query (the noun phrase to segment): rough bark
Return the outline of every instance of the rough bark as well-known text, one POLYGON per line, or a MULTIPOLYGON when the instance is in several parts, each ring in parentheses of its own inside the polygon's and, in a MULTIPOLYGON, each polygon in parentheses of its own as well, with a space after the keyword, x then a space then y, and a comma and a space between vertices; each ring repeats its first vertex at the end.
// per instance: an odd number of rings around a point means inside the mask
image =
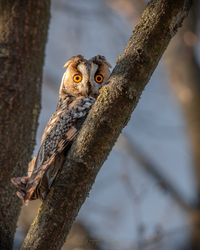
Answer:
POLYGON ((143 90, 150 78, 167 46, 171 39, 176 33, 182 22, 187 15, 191 6, 191 0, 162 0, 157 1, 151 1, 147 6, 140 21, 136 27, 122 55, 120 56, 109 80, 109 84, 103 87, 100 92, 100 96, 90 112, 86 121, 77 139, 73 144, 62 169, 54 182, 46 201, 42 205, 38 214, 30 229, 21 249, 60 249, 64 242, 70 230, 72 224, 77 215, 80 208, 88 195, 97 174, 112 148, 123 128, 127 123, 130 118, 132 112, 136 106, 143 90))
POLYGON ((10 181, 10 177, 17 176, 26 175, 28 164, 31 158, 35 142, 35 137, 40 106, 42 71, 44 59, 44 52, 47 36, 47 32, 49 20, 49 10, 50 4, 49 0, 42 1, 38 0, 34 1, 15 0, 4 1, 6 0, 0 0, 0 249, 12 249, 14 235, 17 221, 22 203, 16 195, 16 190, 14 186, 10 181))

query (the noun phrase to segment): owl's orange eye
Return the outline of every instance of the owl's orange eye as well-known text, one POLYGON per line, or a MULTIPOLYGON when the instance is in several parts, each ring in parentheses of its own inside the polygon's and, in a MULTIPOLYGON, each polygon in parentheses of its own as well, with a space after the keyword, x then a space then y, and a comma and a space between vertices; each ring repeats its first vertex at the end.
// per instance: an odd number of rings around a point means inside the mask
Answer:
POLYGON ((73 78, 74 82, 76 82, 77 83, 81 81, 82 79, 82 77, 80 75, 76 74, 76 76, 75 74, 73 78))
POLYGON ((99 74, 95 76, 95 81, 98 83, 102 83, 103 81, 103 76, 99 74))

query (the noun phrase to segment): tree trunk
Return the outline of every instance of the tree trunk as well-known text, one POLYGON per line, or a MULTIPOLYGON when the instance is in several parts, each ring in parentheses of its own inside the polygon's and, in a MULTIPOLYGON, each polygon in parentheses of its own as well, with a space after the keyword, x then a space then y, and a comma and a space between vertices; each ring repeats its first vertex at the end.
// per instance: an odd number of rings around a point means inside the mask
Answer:
POLYGON ((176 33, 182 22, 187 15, 191 6, 191 0, 159 0, 150 2, 145 10, 139 23, 134 30, 129 42, 122 55, 120 56, 109 80, 109 84, 105 86, 101 89, 99 97, 90 112, 77 139, 73 144, 65 161, 63 168, 59 173, 52 186, 48 196, 42 205, 38 214, 30 229, 21 249, 60 249, 64 242, 77 215, 80 208, 88 195, 97 174, 106 159, 123 128, 127 123, 140 98, 142 92, 149 80, 167 46, 171 39, 176 33))
POLYGON ((183 108, 188 126, 187 126, 191 142, 192 153, 193 155, 195 176, 197 181, 197 202, 191 202, 191 212, 190 214, 192 227, 191 244, 192 244, 191 248, 194 250, 200 250, 200 155, 199 151, 200 147, 200 68, 195 57, 194 47, 197 40, 195 34, 197 22, 198 10, 198 3, 196 0, 194 5, 189 16, 178 35, 173 39, 173 43, 171 43, 167 52, 164 58, 169 70, 172 82, 172 85, 171 85, 183 108))
POLYGON ((50 14, 49 13, 50 4, 49 0, 42 1, 38 0, 33 1, 17 0, 19 1, 9 0, 0 0, 0 249, 12 249, 14 235, 17 221, 22 203, 16 195, 16 189, 9 179, 12 177, 26 175, 28 164, 31 158, 35 142, 35 136, 38 123, 38 117, 40 110, 42 71, 44 59, 44 52, 47 36, 47 32, 50 14))

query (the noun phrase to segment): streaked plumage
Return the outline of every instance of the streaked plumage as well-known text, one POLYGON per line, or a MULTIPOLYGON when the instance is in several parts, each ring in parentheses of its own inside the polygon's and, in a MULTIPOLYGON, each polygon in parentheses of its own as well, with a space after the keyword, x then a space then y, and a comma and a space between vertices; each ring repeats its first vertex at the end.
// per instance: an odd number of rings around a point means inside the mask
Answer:
POLYGON ((11 179, 12 183, 18 188, 17 195, 24 200, 25 204, 28 204, 29 200, 39 199, 44 200, 55 177, 62 164, 71 145, 80 130, 82 125, 86 118, 88 113, 92 106, 94 104, 99 93, 99 89, 105 84, 109 77, 110 73, 109 69, 110 65, 103 56, 96 56, 86 61, 81 55, 72 57, 64 66, 68 68, 67 69, 63 76, 60 89, 58 107, 47 124, 42 137, 40 148, 37 155, 29 164, 28 177, 19 177, 11 179))

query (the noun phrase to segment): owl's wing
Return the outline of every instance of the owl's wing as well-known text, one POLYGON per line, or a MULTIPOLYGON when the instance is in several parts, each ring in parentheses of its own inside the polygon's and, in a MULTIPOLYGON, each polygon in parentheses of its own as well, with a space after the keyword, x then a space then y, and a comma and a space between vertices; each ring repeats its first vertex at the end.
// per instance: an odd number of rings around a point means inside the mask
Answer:
POLYGON ((46 150, 45 144, 46 140, 44 142, 41 146, 39 153, 39 155, 44 155, 45 157, 48 153, 48 158, 46 159, 45 160, 46 156, 41 162, 39 161, 37 162, 34 170, 26 186, 25 193, 26 193, 24 198, 25 204, 27 204, 36 188, 38 184, 42 178, 44 174, 50 165, 54 162, 57 157, 64 149, 69 143, 71 143, 79 131, 76 127, 76 121, 70 122, 69 129, 69 130, 62 135, 63 136, 58 139, 58 142, 55 148, 50 151, 50 152, 46 150))
POLYGON ((57 157, 64 149, 67 145, 71 144, 73 140, 79 132, 82 125, 86 118, 88 113, 95 101, 95 99, 91 97, 80 97, 70 105, 67 111, 64 115, 60 116, 60 110, 56 110, 60 117, 56 122, 53 127, 50 131, 46 136, 41 145, 36 158, 34 168, 30 177, 24 177, 12 178, 12 182, 19 188, 18 196, 25 201, 25 204, 27 204, 34 192, 38 184, 42 178, 44 174, 50 165, 54 162, 57 157))

